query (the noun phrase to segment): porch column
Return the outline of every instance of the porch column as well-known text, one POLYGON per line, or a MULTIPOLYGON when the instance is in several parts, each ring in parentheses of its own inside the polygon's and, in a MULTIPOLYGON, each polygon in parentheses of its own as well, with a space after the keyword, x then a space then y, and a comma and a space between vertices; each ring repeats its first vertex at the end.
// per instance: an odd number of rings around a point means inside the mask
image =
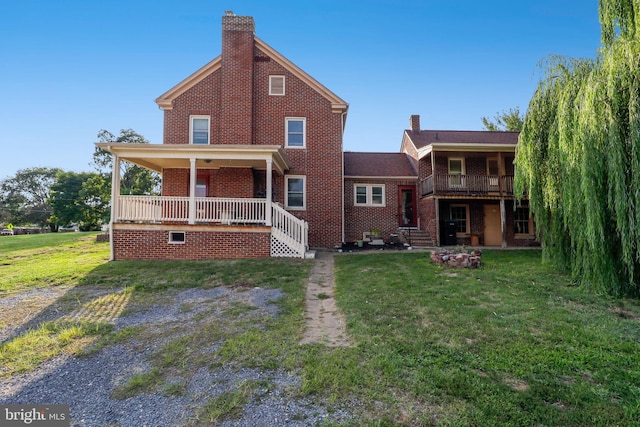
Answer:
POLYGON ((440 216, 439 212, 440 208, 439 204, 439 200, 438 198, 434 198, 435 213, 436 231, 436 241, 435 243, 439 246, 443 246, 441 245, 440 226, 440 216))
POLYGON ((499 178, 498 176, 499 191, 501 196, 505 194, 506 190, 505 185, 505 180, 506 170, 502 156, 502 152, 498 151, 498 168, 499 178))
POLYGON ((273 161, 271 158, 266 160, 266 198, 265 219, 265 223, 268 227, 272 225, 272 165, 273 161))
POLYGON ((506 214, 505 203, 504 199, 500 199, 500 207, 501 225, 502 245, 501 243, 502 248, 506 248, 507 247, 506 236, 506 214))
POLYGON ((114 240, 113 225, 117 219, 117 214, 119 211, 120 180, 120 159, 115 153, 113 156, 112 176, 111 203, 111 211, 109 228, 110 238, 110 261, 115 260, 114 245, 114 240))
POLYGON ((190 162, 190 175, 189 198, 189 215, 188 224, 195 224, 196 212, 195 192, 197 176, 196 159, 191 157, 190 162))

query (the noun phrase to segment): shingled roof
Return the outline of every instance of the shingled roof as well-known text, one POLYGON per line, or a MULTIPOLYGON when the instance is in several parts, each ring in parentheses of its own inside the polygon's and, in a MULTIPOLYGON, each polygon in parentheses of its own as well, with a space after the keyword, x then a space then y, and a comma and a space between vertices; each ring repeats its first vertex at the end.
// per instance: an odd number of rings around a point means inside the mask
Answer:
POLYGON ((404 153, 385 153, 363 152, 344 152, 344 175, 347 177, 406 177, 417 178, 418 174, 416 165, 411 157, 404 153))
POLYGON ((459 144, 463 143, 478 144, 494 144, 517 145, 519 132, 487 131, 463 131, 441 130, 422 130, 418 131, 410 130, 405 130, 406 135, 410 138, 416 148, 420 149, 426 146, 436 143, 444 143, 459 144))

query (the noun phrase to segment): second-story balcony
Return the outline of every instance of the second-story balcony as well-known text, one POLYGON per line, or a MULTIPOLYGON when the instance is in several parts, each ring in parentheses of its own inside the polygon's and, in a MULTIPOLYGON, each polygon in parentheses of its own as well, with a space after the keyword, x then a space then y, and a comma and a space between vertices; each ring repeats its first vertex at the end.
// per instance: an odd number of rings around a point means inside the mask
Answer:
POLYGON ((513 197, 513 175, 473 175, 451 174, 436 174, 421 180, 419 184, 420 196, 434 195, 439 196, 462 196, 507 197, 513 197))

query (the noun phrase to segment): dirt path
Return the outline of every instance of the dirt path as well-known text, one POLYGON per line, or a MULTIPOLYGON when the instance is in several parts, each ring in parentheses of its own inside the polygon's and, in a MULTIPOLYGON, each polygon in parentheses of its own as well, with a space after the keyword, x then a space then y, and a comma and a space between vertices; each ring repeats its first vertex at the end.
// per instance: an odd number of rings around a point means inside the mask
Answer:
POLYGON ((315 264, 311 271, 306 293, 306 315, 307 325, 301 343, 305 344, 312 343, 320 343, 331 347, 348 346, 352 345, 347 335, 344 316, 337 310, 334 292, 335 288, 334 271, 334 254, 320 251, 316 253, 315 264))

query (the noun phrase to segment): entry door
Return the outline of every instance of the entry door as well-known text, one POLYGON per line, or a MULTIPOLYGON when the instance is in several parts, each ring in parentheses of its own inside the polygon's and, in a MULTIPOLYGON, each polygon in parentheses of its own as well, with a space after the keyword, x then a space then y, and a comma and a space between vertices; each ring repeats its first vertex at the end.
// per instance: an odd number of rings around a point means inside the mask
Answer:
POLYGON ((484 246, 501 246, 502 242, 501 220, 500 209, 499 205, 484 205, 484 246))
POLYGON ((416 226, 416 194, 414 186, 399 186, 398 188, 399 202, 399 210, 398 214, 399 220, 399 226, 403 227, 416 226))

